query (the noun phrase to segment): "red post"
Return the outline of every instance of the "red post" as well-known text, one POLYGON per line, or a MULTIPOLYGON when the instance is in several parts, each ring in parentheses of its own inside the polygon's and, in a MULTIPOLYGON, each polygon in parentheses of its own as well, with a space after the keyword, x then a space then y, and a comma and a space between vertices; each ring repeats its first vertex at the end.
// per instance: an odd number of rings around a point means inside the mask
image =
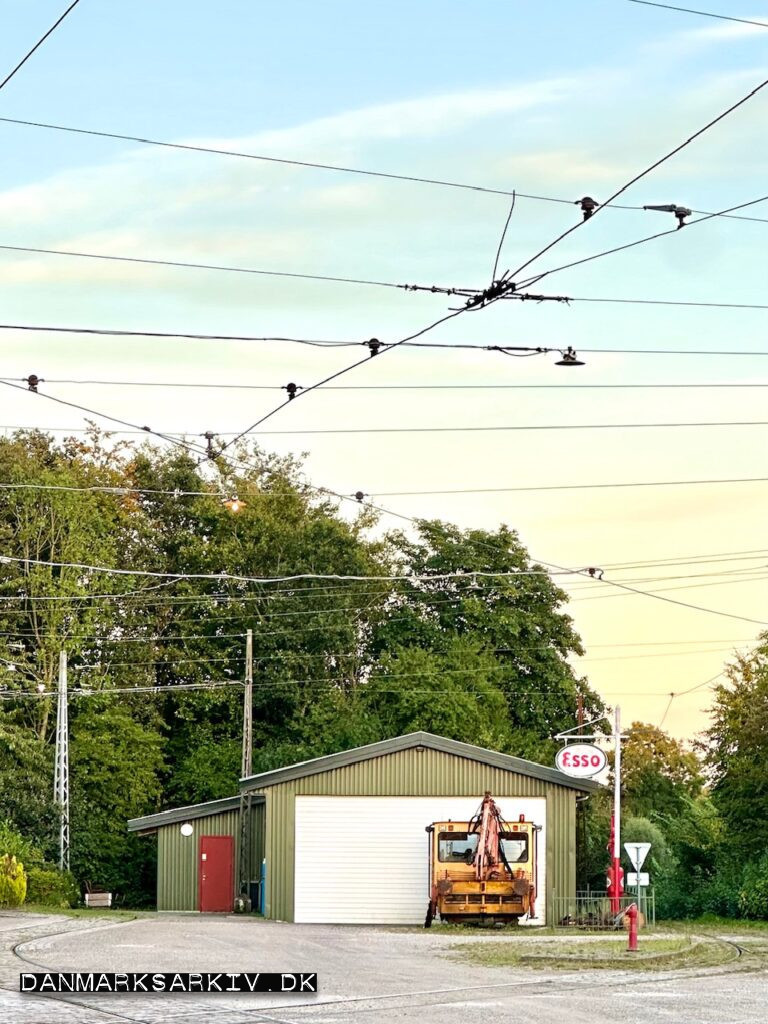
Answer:
POLYGON ((628 907, 626 912, 629 920, 628 945, 627 951, 634 952, 638 951, 638 906, 634 903, 628 907))
POLYGON ((619 913, 621 908, 621 898, 624 892, 623 887, 623 871, 620 860, 618 845, 616 841, 616 817, 612 814, 609 844, 609 850, 612 854, 607 877, 607 893, 609 897, 611 913, 615 915, 619 913))

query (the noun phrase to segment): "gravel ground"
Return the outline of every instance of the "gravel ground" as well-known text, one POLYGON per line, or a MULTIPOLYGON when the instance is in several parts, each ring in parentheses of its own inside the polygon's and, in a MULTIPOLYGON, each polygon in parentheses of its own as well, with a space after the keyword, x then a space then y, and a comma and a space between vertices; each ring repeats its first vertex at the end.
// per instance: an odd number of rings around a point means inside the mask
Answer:
MULTIPOLYGON (((231 916, 149 915, 120 925, 106 920, 0 913, 0 1020, 21 1024, 114 1024, 126 1019, 138 1024, 341 1024, 391 1024, 463 1024, 482 1017, 483 1024, 564 1024, 652 1024, 759 1024, 768 1020, 768 974, 743 958, 727 968, 646 974, 608 970, 599 972, 555 972, 492 968, 458 962, 450 957, 450 947, 482 938, 474 933, 465 938, 452 932, 287 924, 231 916), (106 995, 56 999, 18 994, 18 971, 36 969, 95 971, 313 971, 319 974, 320 993, 312 996, 238 995, 106 995), (20 960, 11 948, 20 942, 18 953, 31 963, 20 960)), ((502 941, 506 936, 488 935, 489 941, 502 941)))

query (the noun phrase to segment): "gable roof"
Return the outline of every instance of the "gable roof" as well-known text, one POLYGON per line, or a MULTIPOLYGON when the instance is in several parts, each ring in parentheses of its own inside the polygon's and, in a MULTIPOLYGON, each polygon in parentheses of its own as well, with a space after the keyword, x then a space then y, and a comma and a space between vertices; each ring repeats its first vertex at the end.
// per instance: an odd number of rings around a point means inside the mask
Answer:
MULTIPOLYGON (((132 832, 151 833, 163 826, 209 816, 232 810, 238 810, 240 806, 240 795, 172 809, 127 821, 127 831, 132 832)), ((258 803, 264 799, 254 795, 253 800, 258 803)))
POLYGON ((241 791, 259 789, 344 767, 363 761, 419 747, 433 750, 473 760, 489 766, 538 779, 545 782, 584 792, 592 792, 601 789, 600 784, 591 780, 573 778, 556 769, 510 755, 425 732, 419 731, 344 751, 327 755, 244 778, 240 783, 241 791))

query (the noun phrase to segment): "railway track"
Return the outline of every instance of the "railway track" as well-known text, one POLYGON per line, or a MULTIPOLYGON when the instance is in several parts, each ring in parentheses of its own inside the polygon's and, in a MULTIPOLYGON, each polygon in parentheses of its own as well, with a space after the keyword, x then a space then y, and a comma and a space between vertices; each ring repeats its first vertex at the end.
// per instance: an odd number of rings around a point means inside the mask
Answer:
MULTIPOLYGON (((759 952, 730 938, 705 934, 693 934, 700 941, 715 942, 734 951, 731 958, 715 968, 698 969, 684 967, 642 976, 623 970, 596 973, 583 971, 564 972, 555 977, 535 977, 499 983, 458 986, 454 988, 399 992, 383 995, 320 999, 302 1004, 276 1004, 259 1007, 239 1007, 233 999, 224 1006, 214 1004, 211 996, 202 997, 192 1006, 184 1006, 179 997, 151 994, 151 1010, 139 1009, 129 1012, 101 1007, 99 996, 89 1000, 65 995, 46 994, 34 996, 38 1000, 80 1009, 107 1022, 123 1021, 132 1024, 180 1024, 222 1020, 232 1024, 310 1024, 315 1016, 333 1013, 334 1018, 396 1012, 400 1014, 456 1005, 472 1000, 475 1006, 485 996, 488 1000, 518 992, 555 994, 593 987, 599 978, 599 990, 639 988, 672 984, 680 978, 712 977, 713 970, 722 975, 729 975, 741 970, 768 970, 768 950, 759 952)), ((35 961, 23 949, 32 942, 68 934, 69 930, 60 930, 19 941, 11 947, 12 954, 22 963, 41 970, 51 970, 51 966, 35 961)))

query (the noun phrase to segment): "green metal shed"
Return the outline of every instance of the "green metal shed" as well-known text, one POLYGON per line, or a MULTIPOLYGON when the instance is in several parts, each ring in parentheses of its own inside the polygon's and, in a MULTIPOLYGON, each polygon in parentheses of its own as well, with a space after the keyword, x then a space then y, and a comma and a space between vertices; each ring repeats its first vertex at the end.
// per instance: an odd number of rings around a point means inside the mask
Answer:
POLYGON ((421 731, 247 778, 240 783, 242 790, 265 798, 266 916, 287 921, 314 921, 324 917, 343 922, 408 923, 422 920, 427 896, 427 850, 424 826, 442 817, 465 821, 476 809, 485 791, 491 791, 508 818, 523 813, 542 827, 542 865, 545 897, 535 923, 544 923, 552 894, 575 896, 576 798, 600 787, 594 782, 573 779, 557 770, 504 754, 421 731), (389 913, 383 891, 391 894, 389 913))
POLYGON ((201 843, 206 836, 231 835, 237 859, 242 825, 250 837, 248 851, 252 877, 263 862, 265 874, 263 900, 265 916, 283 921, 337 923, 421 923, 428 896, 426 826, 437 820, 467 820, 476 810, 484 792, 490 791, 509 820, 522 815, 541 827, 538 863, 539 895, 534 925, 551 920, 552 896, 576 896, 576 799, 600 788, 596 782, 572 778, 551 767, 424 732, 417 732, 241 779, 241 796, 169 811, 129 822, 129 831, 158 835, 158 910, 200 910, 201 843), (242 806, 250 807, 244 824, 240 816, 242 806))
MULTIPOLYGON (((157 911, 195 912, 200 910, 201 838, 226 836, 232 838, 232 888, 227 909, 231 910, 239 889, 237 866, 240 862, 240 830, 241 796, 227 798, 170 810, 128 821, 128 831, 147 836, 157 835, 157 911)), ((250 847, 248 863, 254 867, 255 881, 259 878, 258 869, 264 857, 264 801, 253 797, 249 822, 250 847)))

